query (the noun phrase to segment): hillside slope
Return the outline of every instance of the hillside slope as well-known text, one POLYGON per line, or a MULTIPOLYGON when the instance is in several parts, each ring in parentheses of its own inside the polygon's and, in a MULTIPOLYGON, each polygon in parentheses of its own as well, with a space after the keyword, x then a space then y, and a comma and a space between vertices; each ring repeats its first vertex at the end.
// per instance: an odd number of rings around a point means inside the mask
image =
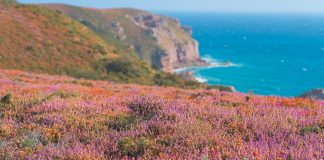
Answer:
POLYGON ((13 5, 2 5, 0 2, 0 49, 0 68, 11 68, 40 71, 49 73, 66 72, 78 69, 83 70, 91 70, 90 64, 93 63, 103 56, 112 57, 117 56, 112 53, 113 47, 107 45, 100 38, 95 36, 92 31, 81 25, 69 18, 41 8, 33 6, 13 5))
POLYGON ((135 49, 140 58, 154 67, 166 71, 171 72, 177 68, 195 65, 206 65, 208 64, 199 58, 198 42, 191 37, 191 29, 186 27, 182 27, 178 21, 167 17, 157 15, 144 11, 132 9, 103 9, 105 10, 81 8, 65 5, 45 5, 47 8, 61 12, 84 24, 90 28, 104 39, 109 42, 113 41, 126 42, 128 46, 135 49))
POLYGON ((324 101, 313 101, 308 99, 292 98, 266 97, 216 91, 198 90, 188 90, 166 87, 153 87, 134 85, 118 85, 103 81, 95 81, 83 80, 66 77, 53 76, 34 74, 17 71, 0 70, 0 159, 120 159, 124 158, 163 159, 319 159, 323 158, 324 114, 324 101))
POLYGON ((67 75, 84 78, 108 80, 116 82, 133 83, 137 83, 151 85, 167 85, 183 87, 188 86, 200 86, 197 82, 183 80, 175 75, 167 74, 160 71, 154 70, 151 66, 140 60, 134 49, 130 48, 126 43, 114 40, 108 41, 103 39, 87 27, 63 14, 41 7, 32 5, 12 4, 7 4, 1 1, 0 6, 0 68, 7 69, 18 69, 26 71, 55 74, 67 75))
MULTIPOLYGON (((113 61, 121 59, 133 63, 146 70, 150 69, 143 64, 141 64, 139 59, 131 51, 123 50, 103 40, 93 32, 83 25, 78 22, 63 15, 52 11, 35 6, 27 5, 4 5, 0 3, 0 67, 8 69, 20 69, 28 71, 32 71, 55 74, 64 74, 90 78, 105 79, 103 78, 124 80, 116 75, 109 75, 109 68, 105 67, 106 61, 113 61), (126 54, 129 60, 124 58, 126 54)), ((131 77, 136 79, 142 77, 131 77)))

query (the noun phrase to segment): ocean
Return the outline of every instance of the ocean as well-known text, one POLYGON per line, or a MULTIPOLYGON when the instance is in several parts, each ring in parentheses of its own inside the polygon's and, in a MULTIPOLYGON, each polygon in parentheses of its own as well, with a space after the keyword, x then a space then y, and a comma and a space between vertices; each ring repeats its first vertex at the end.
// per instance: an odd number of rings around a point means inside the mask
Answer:
POLYGON ((230 85, 235 87, 239 92, 251 92, 262 95, 297 96, 306 91, 318 88, 324 88, 324 15, 280 14, 246 14, 212 13, 162 13, 166 15, 179 19, 182 25, 189 26, 193 28, 193 37, 200 42, 200 56, 213 64, 211 67, 194 67, 185 69, 192 71, 198 80, 205 82, 211 85, 230 85))

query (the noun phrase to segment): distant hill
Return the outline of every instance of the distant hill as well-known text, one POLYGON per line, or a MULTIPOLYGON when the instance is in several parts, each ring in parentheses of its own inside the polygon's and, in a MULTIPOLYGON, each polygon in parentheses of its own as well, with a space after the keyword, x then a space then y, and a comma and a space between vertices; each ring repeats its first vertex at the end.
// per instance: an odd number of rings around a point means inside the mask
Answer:
MULTIPOLYGON (((155 70, 149 65, 140 60, 134 49, 124 42, 113 39, 108 40, 104 36, 100 36, 85 25, 57 11, 53 11, 40 6, 18 4, 1 1, 0 6, 0 68, 9 69, 18 69, 26 71, 55 74, 67 75, 92 79, 96 79, 109 80, 117 82, 147 84, 151 85, 156 84, 160 85, 187 86, 187 82, 178 77, 174 75, 155 70)), ((188 82, 189 84, 200 85, 195 82, 188 82)))
POLYGON ((181 26, 177 20, 167 17, 156 15, 146 11, 131 9, 103 9, 105 10, 83 8, 65 5, 55 5, 43 5, 55 11, 61 12, 82 23, 90 28, 108 42, 122 43, 125 42, 129 47, 134 48, 137 54, 143 60, 154 67, 168 72, 172 72, 176 68, 195 65, 207 65, 204 61, 200 59, 198 49, 198 42, 191 37, 192 32, 190 28, 181 26))

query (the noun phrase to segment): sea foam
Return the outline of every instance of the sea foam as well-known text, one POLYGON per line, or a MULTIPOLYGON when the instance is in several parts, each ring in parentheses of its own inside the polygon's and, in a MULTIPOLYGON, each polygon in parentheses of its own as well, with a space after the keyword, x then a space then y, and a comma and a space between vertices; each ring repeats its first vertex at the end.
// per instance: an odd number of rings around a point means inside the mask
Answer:
POLYGON ((210 55, 206 55, 201 58, 202 59, 209 63, 211 65, 205 66, 195 66, 180 68, 175 70, 175 73, 187 72, 188 71, 193 71, 193 72, 198 70, 205 69, 217 68, 230 67, 242 67, 242 65, 240 64, 236 64, 229 61, 224 61, 212 58, 210 55))
POLYGON ((208 80, 200 76, 195 76, 195 78, 198 82, 202 83, 206 83, 208 80))
POLYGON ((240 64, 235 64, 229 61, 224 61, 217 59, 212 58, 210 55, 206 55, 201 58, 210 64, 211 65, 205 66, 193 66, 189 67, 181 68, 175 70, 175 73, 179 73, 186 72, 190 71, 194 73, 195 77, 195 79, 199 82, 203 83, 207 83, 209 79, 210 80, 213 79, 217 79, 217 81, 219 81, 221 80, 214 77, 204 77, 200 75, 197 74, 198 71, 202 69, 220 68, 229 67, 242 67, 242 65, 240 64))

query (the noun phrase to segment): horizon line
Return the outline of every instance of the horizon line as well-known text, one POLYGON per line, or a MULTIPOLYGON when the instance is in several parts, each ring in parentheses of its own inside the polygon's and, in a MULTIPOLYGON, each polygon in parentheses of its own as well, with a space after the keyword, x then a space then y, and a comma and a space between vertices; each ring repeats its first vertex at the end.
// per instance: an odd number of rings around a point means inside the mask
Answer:
POLYGON ((65 3, 42 3, 44 2, 36 3, 25 3, 18 1, 19 4, 32 5, 44 5, 48 4, 49 5, 64 5, 77 7, 84 8, 104 10, 105 9, 131 9, 142 10, 157 13, 164 13, 168 12, 179 13, 202 13, 221 14, 285 14, 314 15, 324 15, 324 11, 316 11, 312 12, 302 11, 257 11, 247 10, 243 11, 227 10, 193 10, 181 9, 177 10, 173 9, 149 9, 132 7, 126 6, 128 7, 98 7, 81 5, 65 3))

